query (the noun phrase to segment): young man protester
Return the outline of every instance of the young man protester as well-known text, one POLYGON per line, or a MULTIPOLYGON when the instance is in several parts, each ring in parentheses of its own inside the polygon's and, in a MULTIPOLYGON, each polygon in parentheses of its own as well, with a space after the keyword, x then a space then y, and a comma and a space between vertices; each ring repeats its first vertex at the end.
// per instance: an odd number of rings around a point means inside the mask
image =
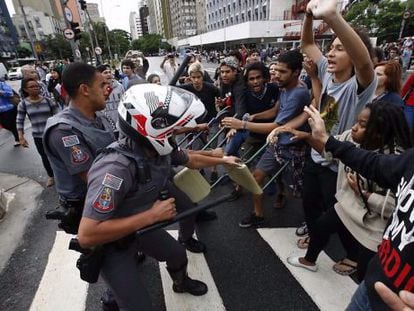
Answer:
MULTIPOLYGON (((227 126, 237 130, 244 129, 256 133, 266 134, 302 113, 304 106, 310 104, 310 95, 305 85, 300 82, 299 77, 302 67, 303 57, 301 53, 297 51, 289 51, 280 56, 276 68, 276 80, 278 85, 281 90, 280 97, 277 109, 278 111, 275 121, 271 123, 260 123, 238 120, 234 118, 225 118, 222 122, 223 126, 227 126)), ((266 148, 265 152, 257 164, 253 174, 259 185, 262 184, 266 176, 278 171, 287 161, 291 161, 293 167, 294 191, 296 195, 300 195, 302 184, 302 170, 306 148, 306 144, 302 142, 292 142, 290 139, 291 135, 283 133, 279 135, 278 142, 275 146, 272 145, 266 148)), ((263 195, 253 195, 254 211, 239 223, 240 227, 245 228, 258 226, 264 223, 263 210, 263 195)), ((277 208, 283 207, 284 199, 283 187, 280 186, 275 204, 277 208)))
MULTIPOLYGON (((351 128, 357 116, 365 106, 372 98, 376 88, 377 81, 370 56, 371 48, 370 40, 366 35, 356 31, 346 22, 337 8, 337 0, 313 0, 308 3, 304 19, 301 44, 304 53, 317 65, 319 78, 322 82, 321 98, 318 106, 327 123, 328 130, 333 135, 341 134, 346 130, 351 128), (314 18, 320 18, 330 26, 337 36, 332 42, 329 52, 324 56, 314 41, 312 24, 314 18)), ((333 207, 336 201, 335 197, 337 174, 337 165, 333 162, 328 162, 313 150, 310 157, 306 160, 304 171, 303 204, 305 215, 305 220, 310 232, 315 221, 325 210, 333 207)), ((294 128, 306 122, 308 115, 304 113, 285 125, 294 128)), ((298 247, 307 248, 309 237, 298 240, 298 247)), ((270 134, 270 138, 277 134, 278 128, 270 134)))
POLYGON ((215 157, 185 152, 176 146, 173 137, 174 128, 184 126, 196 126, 196 121, 204 112, 204 107, 200 100, 187 91, 172 87, 149 84, 135 86, 127 91, 119 108, 119 126, 122 134, 118 142, 110 145, 94 163, 88 174, 88 187, 85 206, 79 230, 79 242, 84 248, 103 244, 104 258, 101 275, 113 291, 121 310, 152 310, 151 300, 145 287, 140 281, 140 274, 133 256, 138 249, 160 261, 166 261, 168 271, 173 281, 173 290, 177 293, 187 293, 197 296, 204 295, 207 291, 207 287, 203 282, 191 279, 187 274, 187 257, 183 245, 187 247, 189 242, 196 243, 192 236, 194 228, 188 225, 193 217, 189 216, 180 223, 186 222, 188 226, 180 226, 179 243, 162 229, 142 234, 138 240, 135 234, 138 229, 157 222, 173 218, 178 211, 187 210, 195 205, 170 181, 171 165, 182 165, 195 169, 221 164, 236 166, 238 159, 234 157, 215 157))
POLYGON ((123 72, 125 76, 122 80, 122 85, 125 91, 126 90, 135 82, 138 81, 145 81, 145 80, 135 73, 135 70, 136 66, 132 60, 128 59, 124 59, 121 64, 122 72, 123 72))
POLYGON ((108 96, 106 100, 105 107, 101 112, 105 118, 109 120, 115 132, 117 131, 116 127, 116 123, 118 120, 118 106, 122 96, 124 94, 125 90, 122 85, 122 84, 115 80, 113 77, 111 69, 109 65, 101 65, 96 68, 101 73, 108 84, 108 96))

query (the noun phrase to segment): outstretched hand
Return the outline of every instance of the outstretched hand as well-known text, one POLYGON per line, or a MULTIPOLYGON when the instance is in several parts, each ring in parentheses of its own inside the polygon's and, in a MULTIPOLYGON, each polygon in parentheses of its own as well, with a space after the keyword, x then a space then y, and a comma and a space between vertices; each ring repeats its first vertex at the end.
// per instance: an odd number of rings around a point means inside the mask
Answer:
POLYGON ((335 14, 336 14, 337 10, 337 0, 311 0, 307 5, 306 12, 313 15, 314 18, 319 18, 323 19, 326 17, 330 17, 335 14))
POLYGON ((385 303, 391 310, 396 311, 414 311, 414 294, 407 291, 401 291, 398 295, 381 282, 376 282, 374 286, 378 294, 385 303))
POLYGON ((278 139, 278 135, 281 133, 289 133, 293 136, 289 139, 291 140, 305 140, 309 138, 310 137, 310 133, 305 132, 294 129, 290 127, 288 127, 280 126, 272 131, 268 136, 267 139, 267 143, 274 145, 277 143, 278 139))
POLYGON ((225 156, 222 158, 224 161, 223 165, 229 165, 235 167, 237 167, 241 165, 241 159, 237 157, 233 156, 225 156))
POLYGON ((329 136, 326 131, 324 122, 318 110, 311 105, 310 107, 306 106, 304 109, 305 112, 309 114, 308 122, 312 130, 312 138, 317 141, 317 142, 322 144, 325 145, 329 137, 329 136))

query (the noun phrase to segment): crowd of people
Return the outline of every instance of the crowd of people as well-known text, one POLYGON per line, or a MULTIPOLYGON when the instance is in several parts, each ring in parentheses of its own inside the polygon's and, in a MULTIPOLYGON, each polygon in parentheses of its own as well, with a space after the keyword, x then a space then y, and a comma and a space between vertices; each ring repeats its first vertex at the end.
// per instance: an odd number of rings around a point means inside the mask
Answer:
MULTIPOLYGON (((296 229, 298 249, 307 249, 305 257, 291 256, 286 261, 293 266, 317 273, 317 258, 334 232, 338 234, 346 255, 331 268, 337 273, 346 276, 355 274, 360 284, 347 310, 385 310, 387 305, 413 307, 414 273, 412 267, 414 260, 412 151, 414 122, 414 73, 403 83, 403 74, 409 67, 413 42, 407 39, 401 45, 403 57, 396 59, 394 45, 374 49, 366 34, 350 26, 337 10, 335 0, 320 2, 313 0, 308 3, 303 25, 300 48, 281 52, 271 51, 270 64, 268 54, 243 46, 238 50, 228 51, 222 58, 213 53, 208 57, 219 62, 215 77, 211 78, 195 54, 181 73, 174 54, 167 54, 160 67, 170 82, 179 72, 178 87, 162 85, 160 74, 140 71, 131 59, 122 60, 120 77, 116 80, 110 66, 75 63, 47 70, 39 65, 22 66, 23 80, 18 95, 4 81, 0 82, 0 124, 13 134, 16 147, 29 147, 24 130, 25 116, 31 121, 33 140, 48 176, 47 186, 55 185, 59 196, 60 227, 69 233, 77 233, 80 245, 86 249, 104 245, 101 273, 109 288, 104 299, 105 310, 151 310, 151 302, 144 285, 138 281, 137 259, 148 255, 166 263, 175 292, 202 296, 209 290, 205 284, 188 276, 185 249, 198 253, 206 252, 206 245, 192 237, 196 221, 216 219, 216 213, 204 211, 180 221, 178 242, 161 229, 135 239, 134 231, 154 223, 170 219, 182 211, 194 207, 194 202, 171 182, 172 166, 184 166, 201 171, 214 184, 221 174, 216 165, 238 166, 241 159, 248 163, 254 179, 260 186, 276 173, 274 208, 283 208, 290 194, 302 199, 305 221, 296 229), (313 18, 323 19, 336 33, 328 50, 323 52, 313 39, 313 18), (209 150, 199 150, 213 137, 209 150), (188 134, 184 139, 173 139, 188 134)), ((263 194, 254 194, 252 210, 239 223, 240 229, 265 225, 263 194)), ((238 200, 244 190, 235 183, 230 200, 238 200)))

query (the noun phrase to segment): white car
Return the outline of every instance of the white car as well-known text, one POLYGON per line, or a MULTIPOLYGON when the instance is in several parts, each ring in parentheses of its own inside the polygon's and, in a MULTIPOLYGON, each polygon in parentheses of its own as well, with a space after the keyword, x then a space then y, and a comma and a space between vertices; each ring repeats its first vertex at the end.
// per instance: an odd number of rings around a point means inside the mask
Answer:
POLYGON ((14 67, 10 69, 9 68, 8 75, 8 79, 11 80, 17 79, 21 79, 23 78, 22 76, 21 67, 14 67))

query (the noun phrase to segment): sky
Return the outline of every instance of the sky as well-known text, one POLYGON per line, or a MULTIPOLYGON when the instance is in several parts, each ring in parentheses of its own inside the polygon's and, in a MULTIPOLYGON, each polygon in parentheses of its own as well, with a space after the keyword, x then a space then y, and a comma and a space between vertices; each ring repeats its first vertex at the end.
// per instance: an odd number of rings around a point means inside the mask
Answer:
MULTIPOLYGON (((98 3, 99 8, 101 16, 105 17, 106 22, 109 29, 122 29, 130 33, 129 22, 129 14, 133 11, 138 12, 138 4, 139 0, 85 0, 88 2, 94 3, 98 3)), ((15 12, 13 7, 12 0, 5 0, 11 16, 15 12)))

